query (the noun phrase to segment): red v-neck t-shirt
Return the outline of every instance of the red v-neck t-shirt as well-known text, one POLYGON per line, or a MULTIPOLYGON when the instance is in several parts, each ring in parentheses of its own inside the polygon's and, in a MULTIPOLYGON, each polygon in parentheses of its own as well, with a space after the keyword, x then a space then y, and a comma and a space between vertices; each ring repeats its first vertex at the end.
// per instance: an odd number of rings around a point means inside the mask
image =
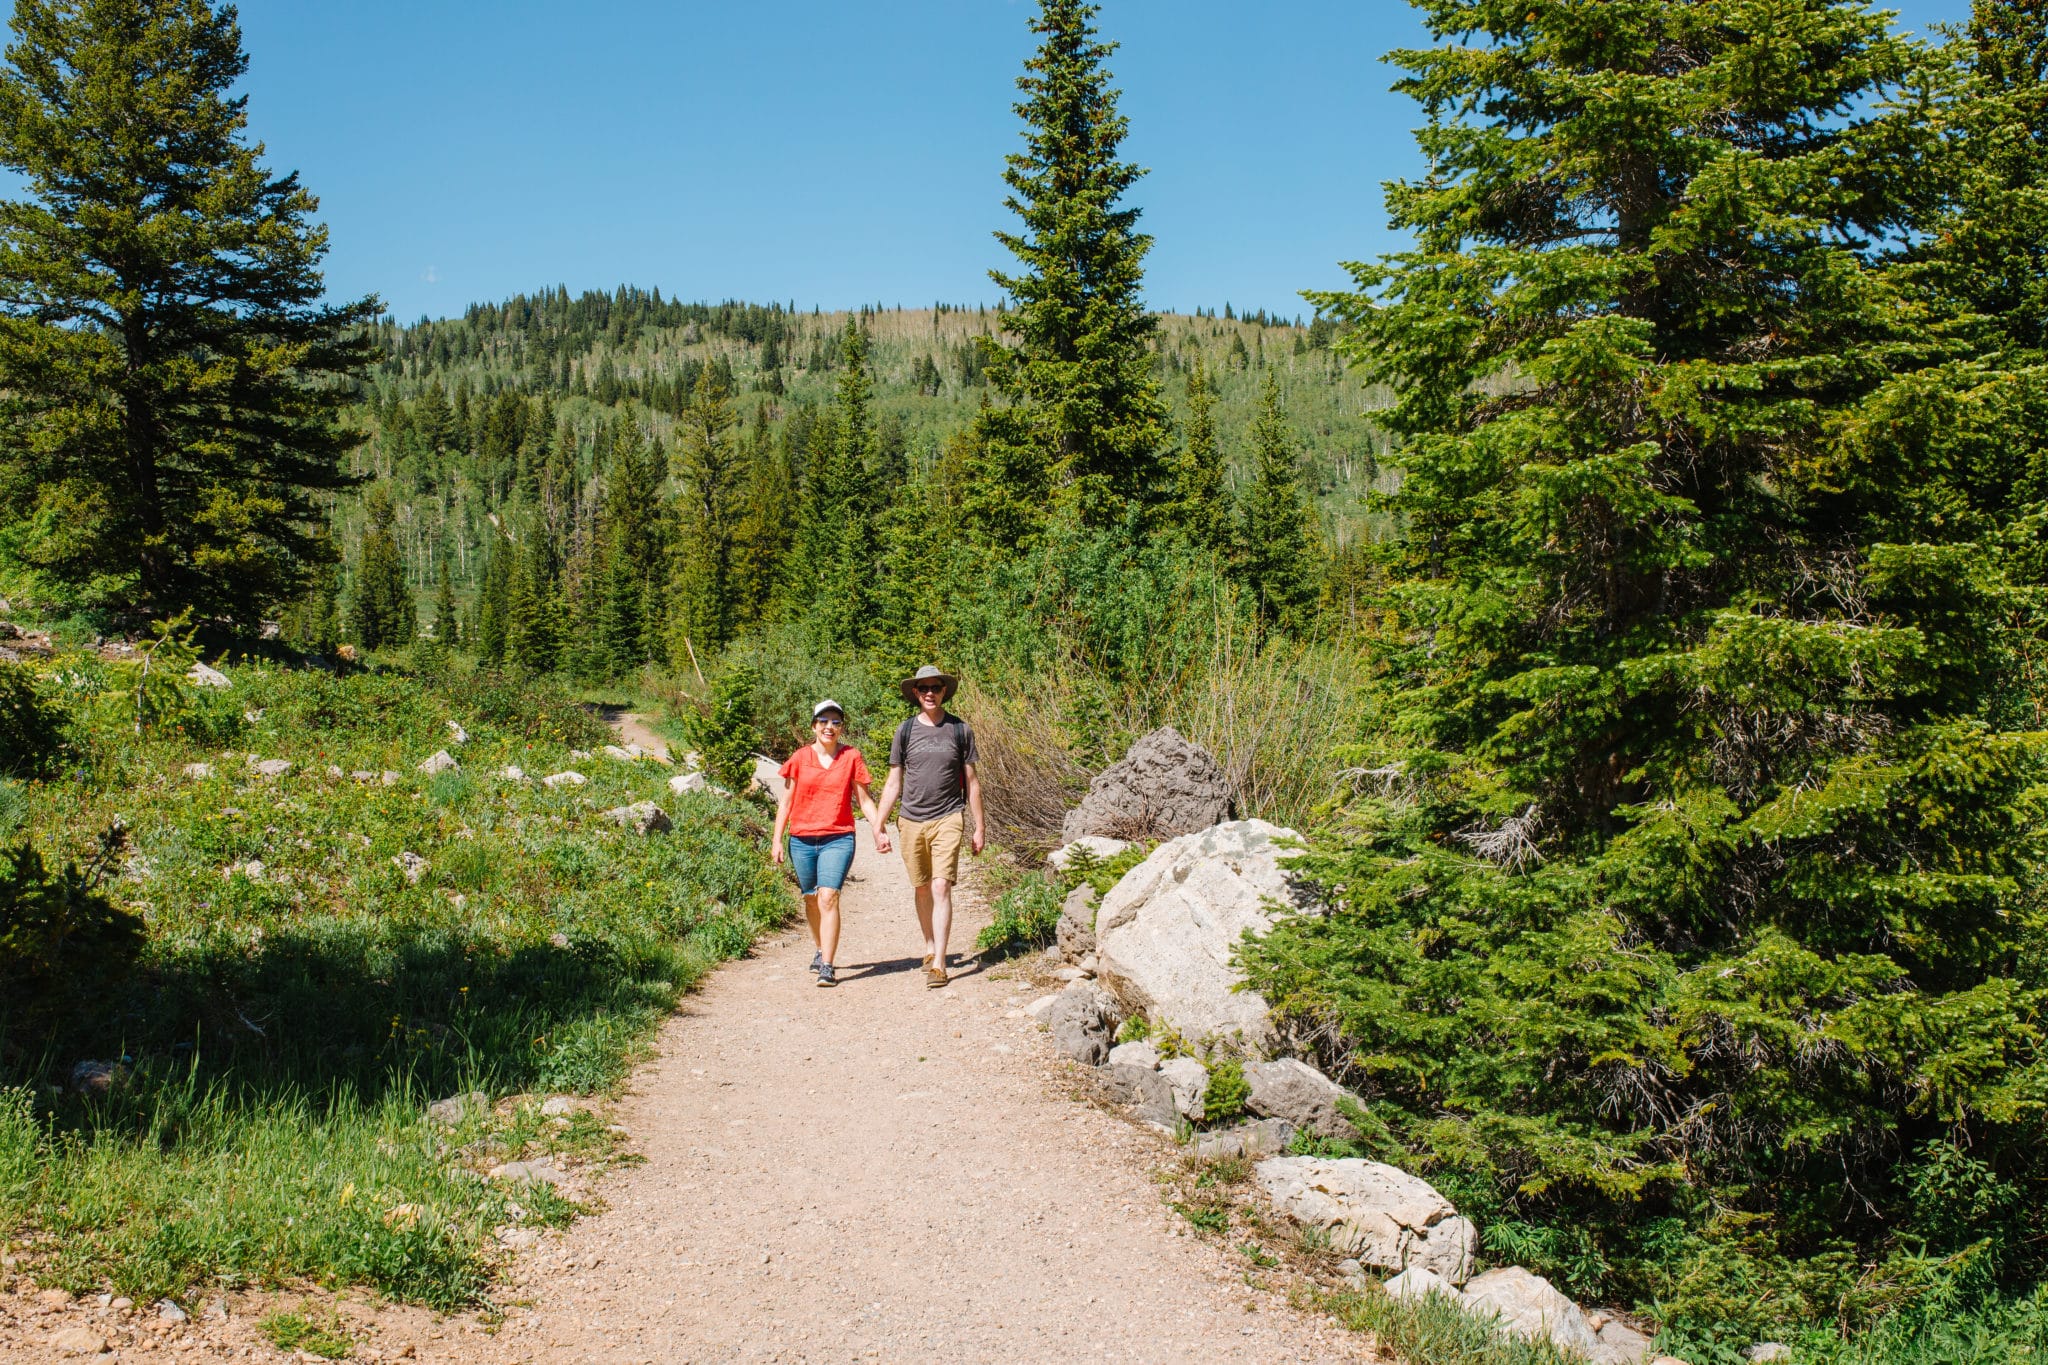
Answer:
POLYGON ((780 767, 781 776, 794 782, 788 829, 790 834, 813 837, 852 833, 855 829, 853 793, 855 783, 866 789, 872 781, 859 749, 842 745, 828 768, 823 767, 814 745, 806 744, 780 767))

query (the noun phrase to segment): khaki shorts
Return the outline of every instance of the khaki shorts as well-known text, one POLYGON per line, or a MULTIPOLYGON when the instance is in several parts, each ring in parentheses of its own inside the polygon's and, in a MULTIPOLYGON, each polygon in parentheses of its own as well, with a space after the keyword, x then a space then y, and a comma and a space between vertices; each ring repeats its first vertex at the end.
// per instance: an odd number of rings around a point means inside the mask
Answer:
POLYGON ((958 879, 958 866, 966 828, 966 813, 964 809, 931 821, 921 822, 898 818, 898 832, 902 856, 913 887, 921 887, 938 879, 954 884, 958 879))

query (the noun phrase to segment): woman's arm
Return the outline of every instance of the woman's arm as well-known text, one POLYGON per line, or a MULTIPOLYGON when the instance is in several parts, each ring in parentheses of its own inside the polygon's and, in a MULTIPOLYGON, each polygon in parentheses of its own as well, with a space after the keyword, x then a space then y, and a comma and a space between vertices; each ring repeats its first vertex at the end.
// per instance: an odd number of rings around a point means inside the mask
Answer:
POLYGON ((778 798, 777 807, 771 839, 771 859, 776 864, 782 863, 785 855, 784 836, 789 819, 794 787, 794 779, 784 778, 784 787, 778 798))
POLYGON ((891 851, 891 840, 881 821, 877 804, 864 785, 856 783, 855 790, 863 814, 870 824, 874 837, 875 846, 878 852, 886 853, 891 851))

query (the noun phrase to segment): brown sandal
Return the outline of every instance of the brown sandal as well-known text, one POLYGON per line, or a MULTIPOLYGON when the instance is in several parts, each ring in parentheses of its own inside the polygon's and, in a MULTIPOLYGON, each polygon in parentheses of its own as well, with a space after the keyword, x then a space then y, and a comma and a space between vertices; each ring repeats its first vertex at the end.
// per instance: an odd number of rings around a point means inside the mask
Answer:
POLYGON ((947 985, 949 979, 945 968, 939 966, 929 965, 924 969, 928 988, 933 989, 941 988, 947 985))

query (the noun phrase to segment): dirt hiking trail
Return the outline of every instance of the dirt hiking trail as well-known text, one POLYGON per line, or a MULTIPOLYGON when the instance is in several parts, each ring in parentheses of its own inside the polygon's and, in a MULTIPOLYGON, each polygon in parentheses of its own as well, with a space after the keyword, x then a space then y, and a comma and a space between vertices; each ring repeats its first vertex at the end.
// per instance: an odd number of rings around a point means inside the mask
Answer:
MULTIPOLYGON (((1242 1264, 1187 1233, 1146 1171, 1166 1158, 1158 1140, 1069 1096, 1057 1062, 1020 1007, 1041 992, 1015 974, 965 963, 944 990, 925 987, 909 886, 899 856, 877 854, 865 821, 844 899, 839 986, 819 989, 807 968, 813 947, 800 925, 722 970, 662 1030, 658 1059, 637 1075, 617 1114, 646 1163, 612 1175, 601 1188, 609 1208, 523 1258, 505 1300, 519 1300, 495 1337, 420 1343, 420 1359, 473 1362, 888 1361, 1322 1361, 1363 1355, 1363 1341, 1245 1284, 1242 1264)), ((957 961, 986 917, 966 906, 952 938, 957 961)), ((627 739, 655 748, 641 725, 621 725, 627 739)))
MULTIPOLYGON (((419 1310, 385 1308, 358 1358, 474 1365, 873 1360, 892 1362, 1318 1362, 1373 1359, 1368 1339, 1288 1306, 1281 1293, 1247 1283, 1245 1260, 1192 1231, 1164 1202, 1152 1172, 1174 1160, 1170 1143, 1073 1097, 1070 1075, 1020 1007, 1044 992, 1013 965, 978 966, 966 953, 987 915, 965 896, 952 939, 957 975, 946 989, 926 988, 909 885, 898 855, 877 855, 865 821, 844 899, 838 987, 817 988, 808 967, 813 949, 802 924, 762 942, 753 956, 721 968, 661 1029, 656 1058, 636 1074, 614 1114, 645 1163, 618 1169, 595 1187, 606 1209, 520 1254, 497 1298, 505 1317, 491 1332, 472 1314, 443 1319, 419 1310)), ((637 718, 622 717, 621 735, 650 749, 667 749, 637 718)), ((233 1354, 279 1360, 266 1343, 233 1354)), ((212 1358, 193 1341, 180 1360, 212 1358)))

